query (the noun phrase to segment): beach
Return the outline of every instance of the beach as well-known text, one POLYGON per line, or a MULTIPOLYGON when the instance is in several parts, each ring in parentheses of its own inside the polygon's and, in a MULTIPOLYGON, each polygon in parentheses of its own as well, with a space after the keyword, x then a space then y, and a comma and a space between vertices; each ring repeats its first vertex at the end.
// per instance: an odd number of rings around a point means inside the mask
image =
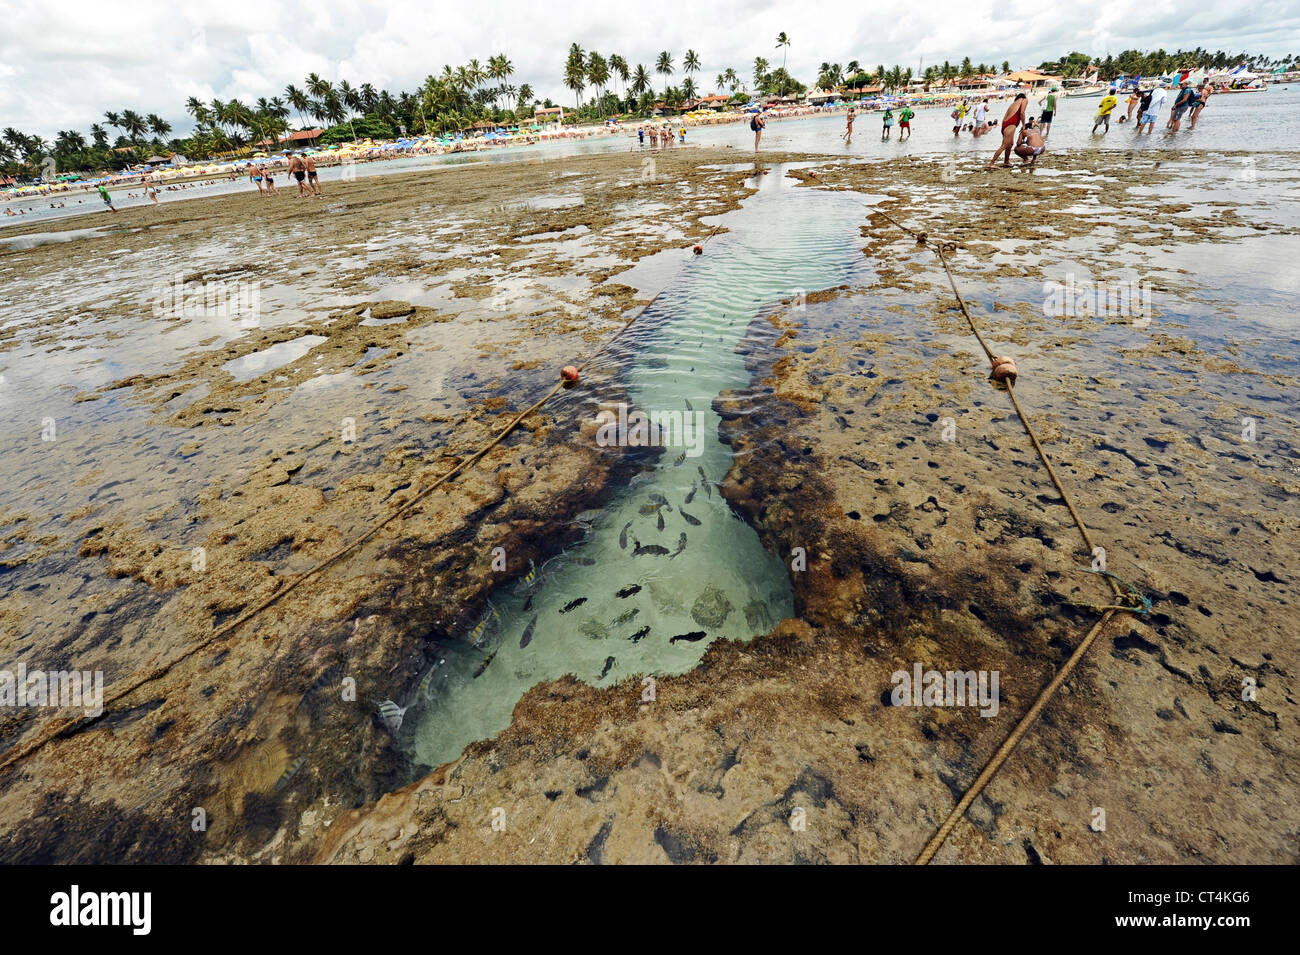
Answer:
POLYGON ((1063 119, 1035 172, 980 171, 995 142, 928 131, 901 153, 876 149, 879 117, 863 114, 860 152, 834 145, 842 115, 774 122, 756 159, 747 128, 691 128, 688 148, 646 153, 625 139, 326 179, 323 199, 263 198, 246 190, 0 229, 0 333, 2 634, 5 656, 33 668, 103 670, 106 692, 138 684, 91 720, 30 708, 0 720, 4 751, 32 750, 7 772, 0 808, 5 858, 29 862, 910 862, 1112 596, 968 327, 936 254, 879 213, 947 242, 953 280, 987 336, 1019 362, 1017 392, 1114 575, 1150 604, 1115 620, 939 854, 938 862, 1292 862, 1298 712, 1284 681, 1299 663, 1293 609, 1300 508, 1300 329, 1294 317, 1300 197, 1294 148, 1265 137, 1246 152, 1222 126, 1178 140, 1089 139, 1063 119), (593 423, 602 409, 669 406, 707 425, 702 454, 599 445, 593 423), (893 673, 922 670, 999 672, 999 712, 893 705, 893 673), (531 413, 464 473, 416 502, 416 495, 477 452, 551 389, 563 365, 582 365, 581 381, 531 413), (283 590, 285 595, 228 635, 212 636, 283 590), (568 563, 535 586, 526 577, 563 554, 568 563), (299 587, 292 581, 372 533, 299 587), (790 841, 793 811, 807 820, 806 840, 790 841), (379 713, 384 700, 404 709, 398 727, 379 713))

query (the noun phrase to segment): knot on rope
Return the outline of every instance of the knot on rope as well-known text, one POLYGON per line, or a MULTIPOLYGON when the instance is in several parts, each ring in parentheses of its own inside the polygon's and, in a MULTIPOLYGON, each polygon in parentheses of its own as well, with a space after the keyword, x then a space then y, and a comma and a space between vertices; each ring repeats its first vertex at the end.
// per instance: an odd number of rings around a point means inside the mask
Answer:
POLYGON ((991 378, 996 381, 1006 381, 1011 384, 1015 383, 1018 373, 1014 359, 1008 356, 1001 356, 993 359, 991 378))

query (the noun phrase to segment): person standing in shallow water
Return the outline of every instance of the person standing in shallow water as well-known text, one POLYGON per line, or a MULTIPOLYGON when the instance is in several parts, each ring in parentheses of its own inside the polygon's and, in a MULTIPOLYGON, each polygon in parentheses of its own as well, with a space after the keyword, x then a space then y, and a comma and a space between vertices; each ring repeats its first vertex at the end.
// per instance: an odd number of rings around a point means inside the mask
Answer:
POLYGON ((846 143, 851 142, 854 121, 855 119, 855 109, 851 106, 848 111, 846 118, 846 130, 842 138, 844 139, 846 143))
POLYGON ((758 152, 761 137, 766 121, 762 113, 757 113, 751 119, 750 125, 755 134, 755 152, 758 152))
POLYGON ((894 120, 892 108, 887 106, 883 118, 882 137, 882 141, 889 139, 894 120))
POLYGON ((1010 158, 1016 143, 1017 128, 1025 122, 1028 103, 1027 96, 1024 92, 1017 94, 1011 105, 1006 112, 1001 124, 1002 141, 987 167, 991 169, 995 166, 1000 156, 1005 156, 1004 167, 1010 168, 1010 158))

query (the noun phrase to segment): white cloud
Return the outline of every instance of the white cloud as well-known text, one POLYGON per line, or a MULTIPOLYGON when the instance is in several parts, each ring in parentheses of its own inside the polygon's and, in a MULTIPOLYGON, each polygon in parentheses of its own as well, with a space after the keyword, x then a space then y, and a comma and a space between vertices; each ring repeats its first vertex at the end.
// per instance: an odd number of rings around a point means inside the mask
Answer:
POLYGON ((500 52, 511 57, 516 85, 527 81, 539 95, 568 103, 573 97, 559 79, 570 42, 652 66, 659 49, 670 50, 679 72, 685 49, 698 50, 704 66, 696 82, 709 89, 716 73, 729 66, 748 78, 756 55, 780 63, 774 39, 782 29, 791 36, 787 62, 792 73, 809 83, 822 61, 912 66, 971 58, 1026 67, 1074 49, 1100 56, 1130 48, 1195 48, 1272 54, 1300 53, 1300 0, 1221 0, 1200 8, 1165 0, 1139 5, 1112 0, 1090 5, 1056 0, 883 0, 869 5, 853 0, 831 0, 813 5, 753 0, 663 0, 656 4, 615 5, 597 0, 572 0, 562 5, 535 0, 477 0, 465 4, 331 0, 278 3, 261 0, 181 0, 161 8, 126 8, 107 16, 101 4, 74 0, 55 5, 39 0, 4 0, 0 54, 0 124, 51 137, 61 128, 86 129, 109 109, 160 113, 180 132, 191 128, 183 107, 187 96, 253 99, 281 94, 287 83, 301 84, 307 71, 391 90, 414 90, 428 73, 500 52))

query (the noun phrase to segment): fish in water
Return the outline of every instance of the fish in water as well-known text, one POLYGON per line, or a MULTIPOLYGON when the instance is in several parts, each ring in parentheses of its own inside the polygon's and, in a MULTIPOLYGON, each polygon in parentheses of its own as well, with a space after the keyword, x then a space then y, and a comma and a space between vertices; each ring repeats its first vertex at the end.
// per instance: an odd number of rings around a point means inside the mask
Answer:
POLYGON ((655 492, 649 492, 648 495, 649 500, 658 505, 665 506, 669 503, 667 498, 662 494, 655 492))
POLYGON ((572 563, 583 566, 591 566, 596 563, 596 559, 588 556, 575 556, 570 558, 572 563))
POLYGON ((684 504, 691 504, 698 490, 698 486, 696 482, 693 481, 691 490, 684 499, 684 504))
POLYGON ((588 598, 580 597, 572 601, 560 610, 559 613, 564 614, 569 612, 586 602, 588 598))
POLYGON ((684 450, 674 461, 674 466, 680 466, 686 460, 687 454, 684 450))
POLYGON ((639 509, 639 513, 646 516, 657 513, 662 506, 662 505, 655 503, 649 503, 642 505, 639 509))
POLYGON ((304 755, 293 760, 280 776, 274 786, 274 791, 278 792, 284 789, 301 768, 307 762, 307 757, 304 755))
POLYGON ((619 544, 621 549, 626 549, 627 543, 627 532, 631 527, 633 522, 629 520, 620 533, 619 538, 619 544))
POLYGON ((682 532, 679 539, 676 551, 670 555, 670 559, 671 559, 683 552, 687 544, 687 536, 685 532, 682 532))
POLYGON ((395 736, 400 729, 404 714, 409 707, 400 707, 391 700, 386 700, 379 704, 379 714, 383 723, 395 736))
POLYGON ((639 608, 633 608, 618 616, 612 623, 612 625, 617 626, 630 622, 639 612, 639 608))
POLYGON ((660 511, 657 516, 657 528, 661 533, 665 528, 665 522, 664 517, 662 511, 660 511))
POLYGON ((657 556, 665 555, 669 553, 668 549, 660 545, 653 544, 643 546, 634 541, 635 547, 633 553, 633 557, 646 555, 657 556))
POLYGON ((538 616, 534 615, 529 622, 524 631, 521 638, 520 645, 521 649, 526 648, 533 638, 535 627, 538 620, 538 616))
POLYGON ((417 699, 422 699, 427 700, 431 698, 429 691, 434 674, 441 665, 446 662, 445 658, 432 665, 421 680, 417 688, 417 699))
POLYGON ((690 525, 698 526, 701 524, 700 520, 691 515, 679 508, 679 513, 690 525))
POLYGON ((641 628, 629 638, 635 643, 644 638, 650 631, 650 627, 647 625, 641 628))
POLYGON ((691 642, 698 642, 706 637, 706 631, 695 631, 689 633, 677 635, 669 639, 670 644, 680 641, 691 642))
POLYGON ((608 656, 598 679, 603 679, 611 669, 615 662, 615 656, 608 656))
POLYGON ((620 590, 616 593, 616 597, 621 598, 626 598, 640 592, 642 588, 640 584, 635 584, 620 590))
POLYGON ((526 590, 531 589, 537 579, 537 571, 533 561, 530 557, 529 562, 529 570, 520 581, 516 588, 516 593, 520 593, 526 590))
POLYGON ((693 407, 688 399, 684 398, 685 406, 687 411, 694 411, 693 407))
POLYGON ((533 600, 535 595, 533 593, 529 593, 529 594, 522 609, 526 612, 530 610, 532 605, 533 600))
POLYGON ((472 677, 476 679, 483 674, 495 657, 497 652, 495 650, 485 658, 476 670, 472 677))
POLYGON ((489 603, 489 610, 469 634, 471 645, 476 647, 482 644, 499 623, 499 615, 495 608, 489 603))
POLYGON ((702 485, 707 497, 711 498, 710 482, 703 470, 702 466, 697 466, 697 470, 700 475, 702 485))

